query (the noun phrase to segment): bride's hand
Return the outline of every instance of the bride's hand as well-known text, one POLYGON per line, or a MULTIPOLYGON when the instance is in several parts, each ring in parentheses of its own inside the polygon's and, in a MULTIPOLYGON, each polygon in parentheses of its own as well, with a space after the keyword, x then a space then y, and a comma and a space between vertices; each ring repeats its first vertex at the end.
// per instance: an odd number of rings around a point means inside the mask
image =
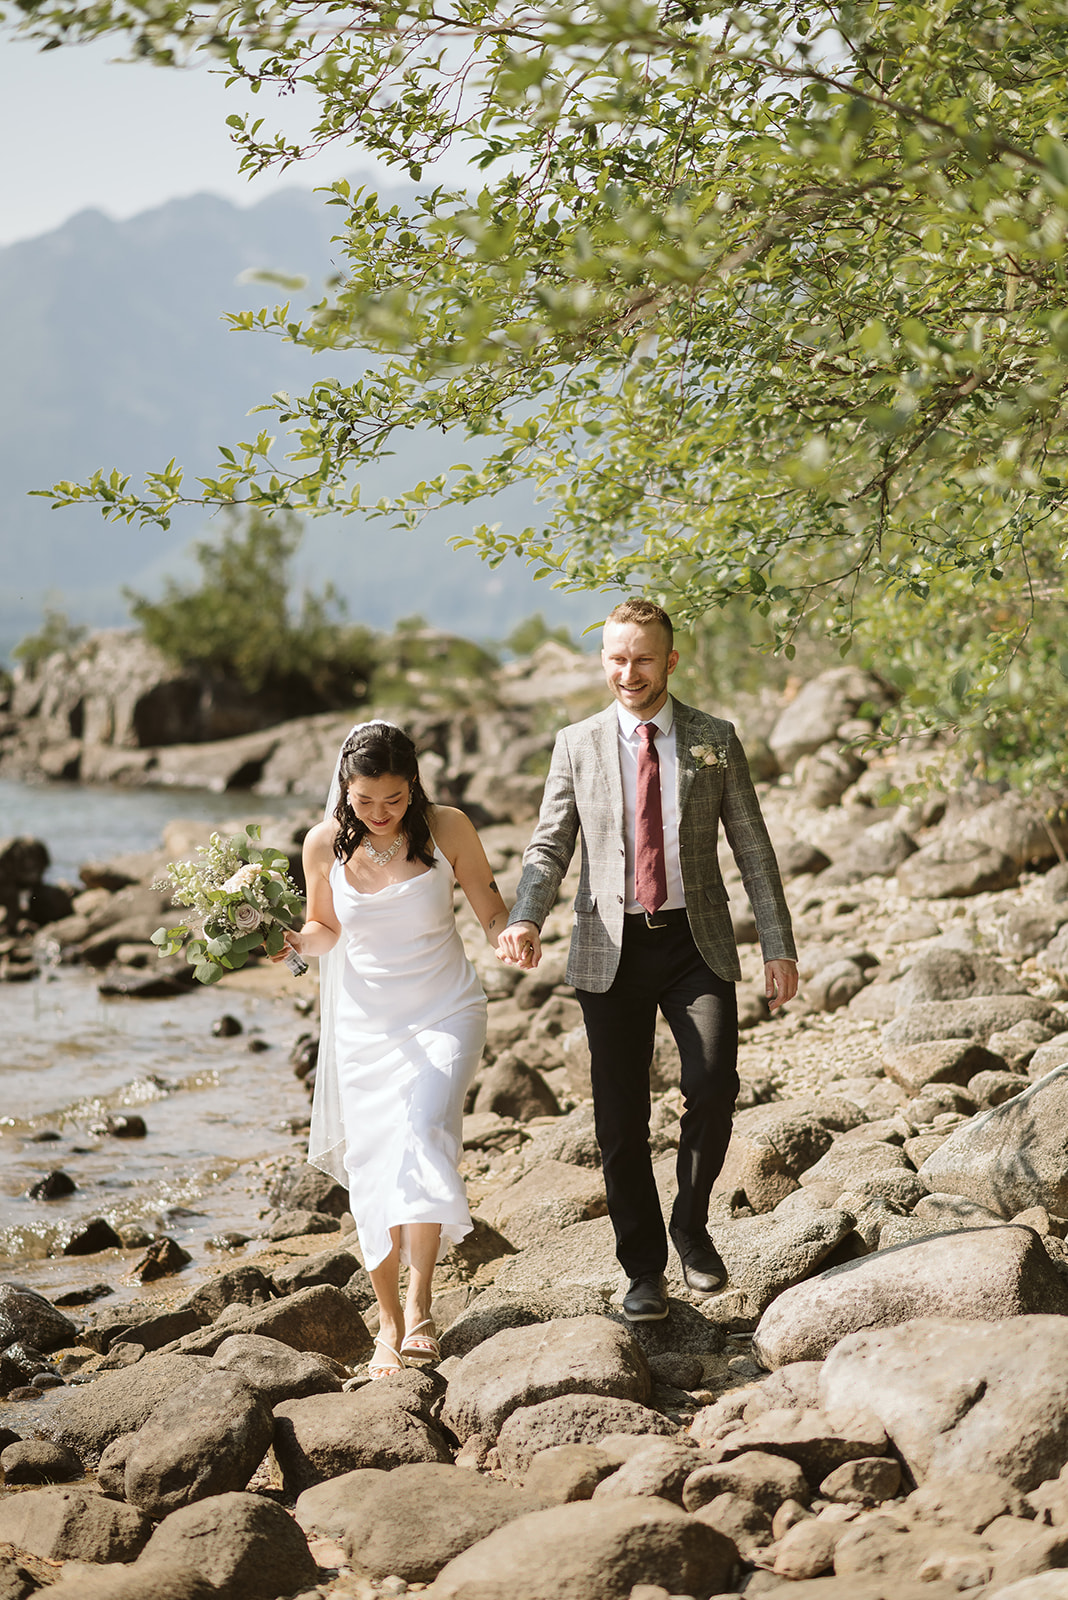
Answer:
POLYGON ((284 961, 288 951, 291 950, 303 958, 303 939, 301 933, 292 929, 287 929, 285 933, 285 944, 281 950, 268 958, 274 963, 284 961))

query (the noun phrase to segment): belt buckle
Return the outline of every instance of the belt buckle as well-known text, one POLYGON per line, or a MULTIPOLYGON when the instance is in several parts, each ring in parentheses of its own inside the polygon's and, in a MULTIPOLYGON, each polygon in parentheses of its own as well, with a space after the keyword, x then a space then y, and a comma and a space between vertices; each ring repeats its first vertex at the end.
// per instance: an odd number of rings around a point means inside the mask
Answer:
POLYGON ((643 911, 646 927, 653 930, 666 928, 668 924, 664 921, 659 922, 651 920, 657 915, 657 912, 643 911))

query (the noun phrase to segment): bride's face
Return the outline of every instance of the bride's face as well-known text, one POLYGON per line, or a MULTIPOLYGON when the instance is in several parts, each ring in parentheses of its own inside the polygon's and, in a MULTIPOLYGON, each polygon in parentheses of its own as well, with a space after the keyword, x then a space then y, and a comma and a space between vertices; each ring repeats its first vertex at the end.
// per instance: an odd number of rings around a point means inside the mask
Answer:
POLYGON ((411 789, 408 780, 391 774, 385 774, 375 778, 355 777, 348 786, 348 800, 355 817, 377 836, 388 836, 399 830, 410 803, 411 789))

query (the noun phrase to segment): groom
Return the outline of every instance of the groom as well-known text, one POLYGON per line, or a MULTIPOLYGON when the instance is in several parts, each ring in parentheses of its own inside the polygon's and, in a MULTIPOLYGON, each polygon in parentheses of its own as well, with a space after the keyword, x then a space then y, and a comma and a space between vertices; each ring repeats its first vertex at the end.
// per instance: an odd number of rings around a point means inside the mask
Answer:
POLYGON ((530 969, 540 962, 540 932, 581 835, 582 861, 567 974, 582 1008, 590 1051, 596 1129, 619 1260, 629 1280, 622 1311, 632 1321, 660 1320, 669 1314, 663 1279, 668 1247, 649 1149, 650 1069, 657 1011, 663 1012, 679 1049, 683 1106, 670 1234, 690 1290, 709 1295, 726 1282, 726 1269, 707 1232, 709 1196, 726 1154, 738 1085, 736 983, 741 973, 716 850, 721 820, 754 911, 765 963, 765 988, 772 1010, 792 999, 797 989, 796 955, 778 868, 744 754, 731 724, 676 701, 667 690, 679 658, 668 613, 652 602, 633 598, 614 608, 603 627, 602 665, 616 704, 558 734, 537 828, 527 849, 514 908, 497 950, 504 961, 530 969))

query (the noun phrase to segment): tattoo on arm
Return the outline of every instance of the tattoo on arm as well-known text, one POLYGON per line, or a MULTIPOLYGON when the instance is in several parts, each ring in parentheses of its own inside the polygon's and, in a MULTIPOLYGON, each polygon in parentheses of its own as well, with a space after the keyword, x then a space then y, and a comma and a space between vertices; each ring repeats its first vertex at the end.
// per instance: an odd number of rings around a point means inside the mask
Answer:
POLYGON ((489 887, 491 892, 501 898, 499 887, 493 879, 491 879, 489 887))

